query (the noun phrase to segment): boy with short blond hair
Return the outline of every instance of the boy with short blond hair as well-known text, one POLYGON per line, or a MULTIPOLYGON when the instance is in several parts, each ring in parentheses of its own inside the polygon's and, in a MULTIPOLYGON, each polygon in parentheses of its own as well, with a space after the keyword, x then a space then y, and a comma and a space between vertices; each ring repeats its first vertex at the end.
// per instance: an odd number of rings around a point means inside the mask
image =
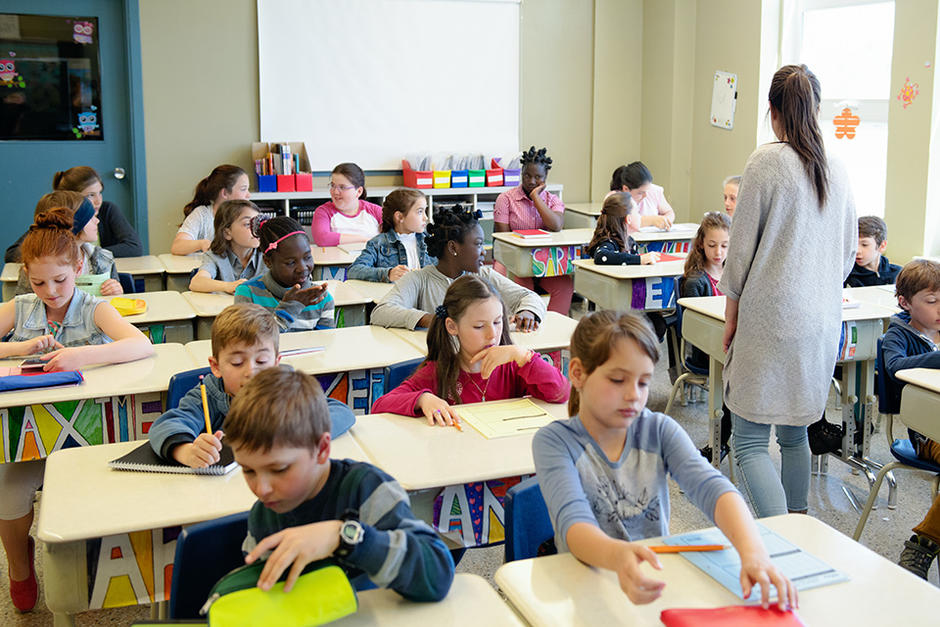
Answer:
POLYGON ((235 398, 225 423, 226 433, 250 490, 259 498, 249 513, 247 537, 243 546, 247 563, 268 558, 257 585, 269 590, 289 568, 284 590, 289 591, 307 563, 333 556, 345 567, 354 586, 359 590, 369 586, 366 578, 376 585, 390 588, 412 601, 438 601, 447 594, 454 575, 454 564, 449 552, 430 526, 414 517, 406 493, 396 481, 371 464, 349 460, 330 459, 331 440, 330 421, 322 389, 313 377, 281 367, 265 370, 250 381, 235 398))
POLYGON ((858 218, 858 248, 856 252, 856 262, 845 283, 845 287, 857 287, 893 284, 902 267, 895 264, 891 264, 883 254, 887 244, 887 228, 885 222, 877 216, 863 216, 858 218))
MULTIPOLYGON (((204 376, 212 434, 206 433, 200 386, 196 385, 180 401, 178 406, 167 411, 153 423, 148 435, 152 448, 160 456, 194 468, 205 467, 218 462, 222 448, 222 424, 229 409, 230 401, 247 381, 259 371, 279 364, 279 330, 276 318, 271 311, 259 305, 245 303, 229 306, 220 313, 213 322, 211 334, 212 355, 208 359, 211 373, 204 376)), ((349 407, 339 401, 329 399, 329 412, 339 434, 350 428, 355 419, 349 407)))
MULTIPOLYGON (((899 370, 914 368, 940 368, 940 263, 921 258, 906 265, 897 277, 896 290, 899 304, 904 311, 892 317, 882 342, 883 364, 888 408, 893 413, 898 410, 903 382, 895 378, 899 370)), ((913 529, 914 535, 906 542, 899 561, 900 565, 925 579, 932 563, 940 552, 940 497, 937 497, 921 524, 913 529)), ((940 444, 909 428, 909 435, 919 457, 940 464, 940 444)))

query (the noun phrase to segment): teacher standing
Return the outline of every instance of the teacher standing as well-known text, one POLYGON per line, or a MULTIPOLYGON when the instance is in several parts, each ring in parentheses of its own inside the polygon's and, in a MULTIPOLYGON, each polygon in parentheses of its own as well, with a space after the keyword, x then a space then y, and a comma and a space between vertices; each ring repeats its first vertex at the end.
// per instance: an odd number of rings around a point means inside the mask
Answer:
POLYGON ((827 158, 817 120, 821 85, 806 66, 786 65, 775 73, 769 91, 770 117, 778 141, 760 146, 748 159, 742 179, 725 268, 717 289, 727 296, 724 344, 727 355, 724 371, 725 402, 732 412, 734 458, 741 471, 742 483, 758 517, 806 511, 810 471, 810 455, 806 427, 823 414, 840 341, 842 284, 853 266, 857 244, 857 225, 854 203, 844 167, 827 158), (767 449, 772 425, 781 449, 782 469, 778 476, 767 449))

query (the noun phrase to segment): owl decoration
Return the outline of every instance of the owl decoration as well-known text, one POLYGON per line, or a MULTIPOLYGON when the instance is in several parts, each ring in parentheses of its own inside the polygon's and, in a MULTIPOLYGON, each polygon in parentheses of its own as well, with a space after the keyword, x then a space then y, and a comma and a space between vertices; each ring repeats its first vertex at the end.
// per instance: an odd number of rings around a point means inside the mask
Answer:
POLYGON ((15 63, 12 59, 6 58, 8 59, 0 59, 0 81, 7 83, 12 82, 16 75, 15 63))
POLYGON ((97 117, 97 113, 93 111, 84 111, 78 114, 78 128, 85 134, 89 134, 98 129, 97 117))
POLYGON ((85 21, 83 22, 75 21, 73 28, 73 39, 76 43, 83 44, 92 44, 93 42, 92 36, 94 29, 94 23, 85 21))

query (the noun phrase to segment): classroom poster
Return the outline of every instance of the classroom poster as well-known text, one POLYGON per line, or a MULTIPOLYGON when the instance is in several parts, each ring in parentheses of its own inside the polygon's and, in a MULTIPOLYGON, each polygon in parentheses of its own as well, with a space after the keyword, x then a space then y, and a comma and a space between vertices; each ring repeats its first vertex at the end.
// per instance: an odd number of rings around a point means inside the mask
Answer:
POLYGON ((537 278, 570 275, 574 274, 575 268, 572 261, 581 257, 581 246, 554 246, 535 248, 531 250, 533 276, 537 278))
POLYGON ((432 524, 435 529, 468 547, 484 546, 504 541, 505 537, 503 503, 507 490, 530 475, 519 477, 512 477, 482 482, 476 482, 445 487, 435 499, 432 524))
POLYGON ((675 306, 677 277, 652 277, 650 278, 632 280, 632 293, 631 308, 638 310, 659 310, 672 308, 675 306))
POLYGON ((146 437, 153 421, 163 413, 164 399, 160 392, 56 402, 0 409, 0 464, 44 458, 54 451, 64 448, 134 440, 146 437))
POLYGON ((89 587, 89 609, 98 609, 150 603, 168 600, 170 595, 173 566, 177 540, 182 528, 175 526, 167 528, 148 530, 115 535, 88 541, 86 545, 86 559, 89 587))

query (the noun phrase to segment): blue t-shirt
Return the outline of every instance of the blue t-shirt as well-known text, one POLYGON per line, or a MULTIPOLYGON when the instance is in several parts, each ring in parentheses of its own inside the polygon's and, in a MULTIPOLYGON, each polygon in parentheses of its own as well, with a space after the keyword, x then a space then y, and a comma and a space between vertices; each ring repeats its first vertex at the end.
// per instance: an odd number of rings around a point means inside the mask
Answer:
POLYGON ((538 431, 532 441, 537 476, 555 531, 555 542, 559 551, 567 551, 566 535, 573 523, 584 522, 598 526, 611 537, 628 541, 667 535, 670 511, 667 473, 673 477, 691 501, 712 520, 718 497, 727 492, 736 492, 736 488, 700 454, 683 428, 667 415, 644 409, 628 428, 624 450, 617 461, 611 462, 577 416, 553 422, 538 431))

